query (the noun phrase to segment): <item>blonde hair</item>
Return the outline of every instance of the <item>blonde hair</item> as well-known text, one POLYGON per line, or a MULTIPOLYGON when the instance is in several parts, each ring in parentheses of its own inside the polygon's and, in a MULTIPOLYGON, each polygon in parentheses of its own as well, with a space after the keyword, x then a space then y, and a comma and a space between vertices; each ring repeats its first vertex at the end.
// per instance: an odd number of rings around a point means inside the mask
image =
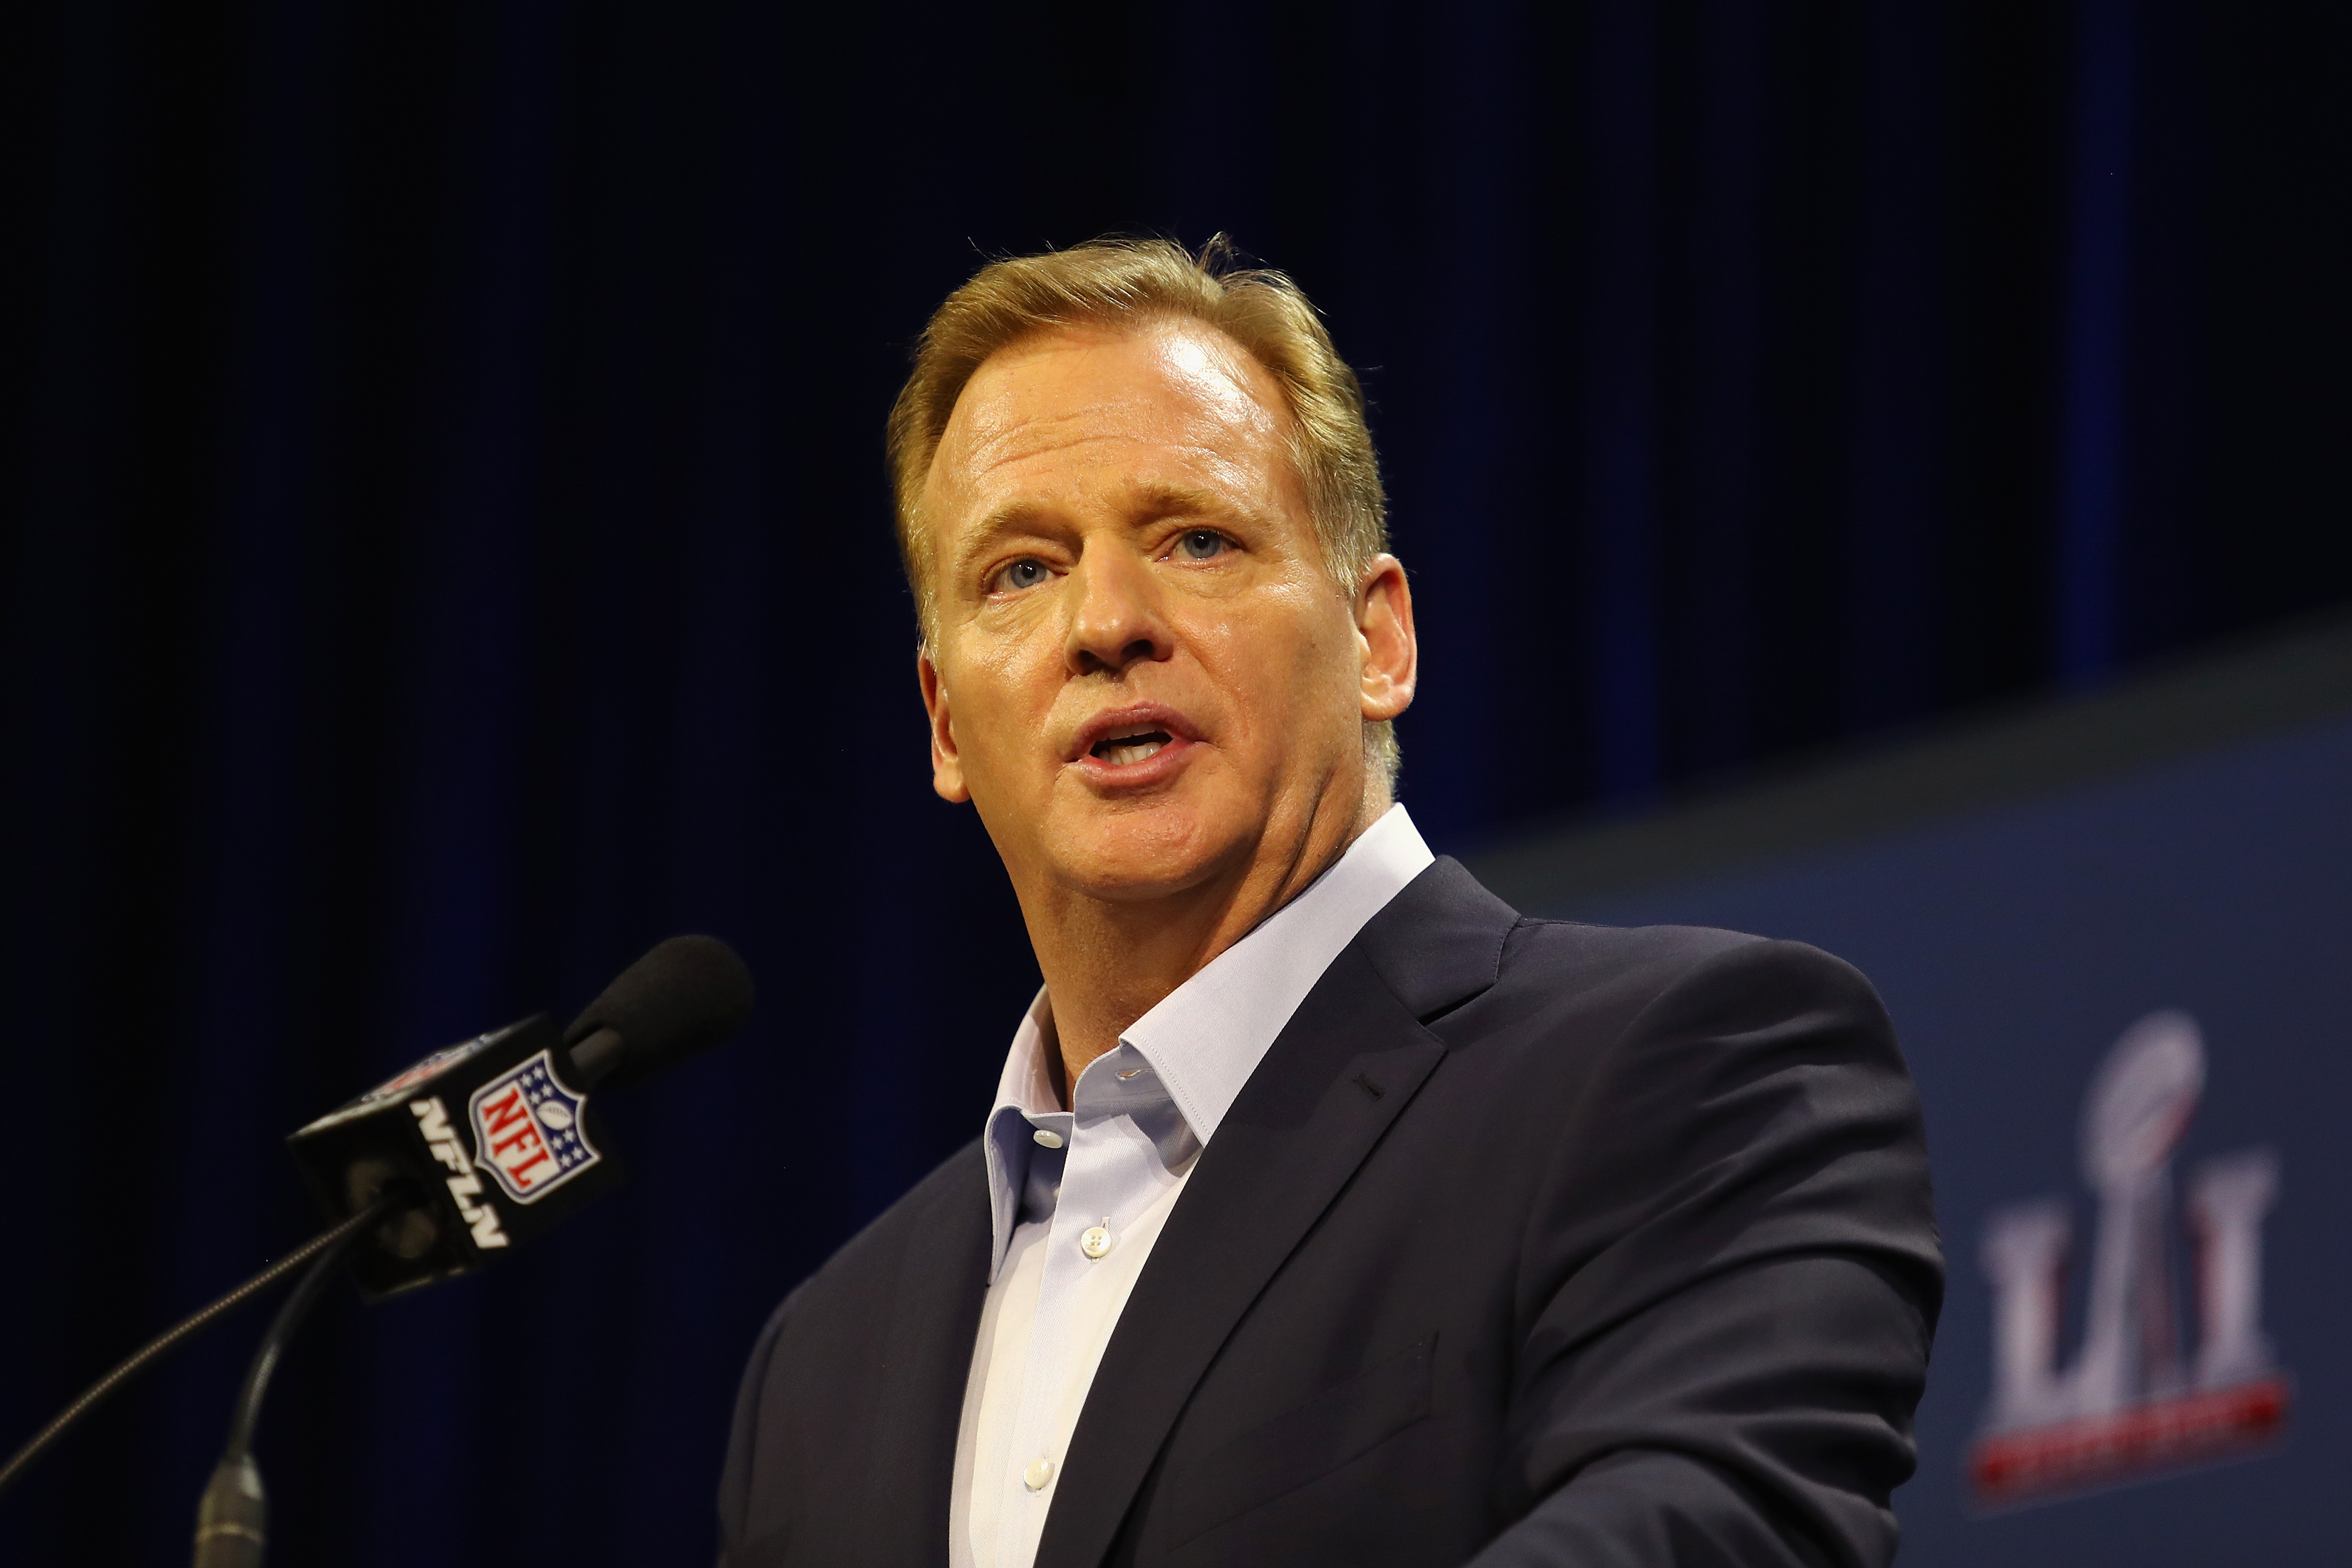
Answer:
MULTIPOLYGON (((1239 267, 1230 243, 1221 234, 1194 256, 1172 240, 1109 238, 1068 249, 993 261, 948 297, 927 323, 916 348, 913 370, 891 410, 886 434, 898 547, 925 639, 934 634, 936 603, 919 504, 928 472, 961 392, 986 359, 1024 336, 1070 325, 1115 323, 1171 315, 1196 319, 1226 334, 1254 357, 1282 387, 1293 421, 1286 440, 1330 577, 1350 598, 1387 543, 1386 505, 1359 378, 1339 356, 1318 312, 1293 281, 1280 271, 1239 267)), ((1367 758, 1392 787, 1400 760, 1391 724, 1382 721, 1366 725, 1367 758)))

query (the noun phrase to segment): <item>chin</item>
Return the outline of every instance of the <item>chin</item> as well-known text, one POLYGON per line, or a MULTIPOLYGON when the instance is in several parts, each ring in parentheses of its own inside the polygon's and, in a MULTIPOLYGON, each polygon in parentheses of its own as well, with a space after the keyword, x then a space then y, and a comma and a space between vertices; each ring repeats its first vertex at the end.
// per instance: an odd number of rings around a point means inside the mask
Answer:
POLYGON ((1088 811, 1080 821, 1050 823, 1045 843, 1056 879, 1074 890, 1108 902, 1143 901, 1182 891, 1209 879, 1232 859, 1245 835, 1235 831, 1217 831, 1213 821, 1174 801, 1166 800, 1113 811, 1088 811))

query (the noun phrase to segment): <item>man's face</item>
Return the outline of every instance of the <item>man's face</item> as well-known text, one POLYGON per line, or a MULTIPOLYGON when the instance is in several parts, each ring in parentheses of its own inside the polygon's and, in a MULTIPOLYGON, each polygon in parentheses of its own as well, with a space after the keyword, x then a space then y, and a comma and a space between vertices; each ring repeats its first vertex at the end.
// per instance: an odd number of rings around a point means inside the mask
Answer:
POLYGON ((1401 570, 1383 557, 1369 587, 1353 596, 1330 580, 1285 441, 1289 417, 1278 384, 1237 344, 1199 322, 1168 319, 1123 329, 1069 329, 1023 340, 986 360, 960 395, 923 492, 936 610, 935 637, 919 669, 932 724, 935 789, 949 800, 972 800, 1019 887, 1047 885, 1103 899, 1145 899, 1187 889, 1352 827, 1365 799, 1361 723, 1402 712, 1412 689, 1412 622, 1401 570))

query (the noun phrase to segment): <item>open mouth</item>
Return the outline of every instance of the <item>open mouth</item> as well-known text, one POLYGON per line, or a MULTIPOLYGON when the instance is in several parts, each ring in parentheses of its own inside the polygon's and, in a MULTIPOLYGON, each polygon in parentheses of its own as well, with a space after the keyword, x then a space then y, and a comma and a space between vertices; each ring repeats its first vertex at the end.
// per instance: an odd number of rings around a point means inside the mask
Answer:
POLYGON ((1147 727, 1137 727, 1103 737, 1090 749, 1090 755, 1115 767, 1129 765, 1148 759, 1171 742, 1171 736, 1163 729, 1147 727))

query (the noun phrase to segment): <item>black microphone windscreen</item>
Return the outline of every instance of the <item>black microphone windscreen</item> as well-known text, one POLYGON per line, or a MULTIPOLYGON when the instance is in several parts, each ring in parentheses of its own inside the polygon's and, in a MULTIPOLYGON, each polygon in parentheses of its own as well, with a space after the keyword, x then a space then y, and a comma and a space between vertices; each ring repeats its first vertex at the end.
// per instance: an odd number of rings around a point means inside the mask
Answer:
POLYGON ((579 1044, 601 1030, 613 1030, 622 1038, 619 1058, 595 1086, 602 1092, 639 1082, 727 1040, 743 1025, 752 1008, 755 989, 748 969, 728 944, 708 936, 687 935, 663 940, 616 978, 568 1028, 562 1040, 567 1047, 579 1044))

